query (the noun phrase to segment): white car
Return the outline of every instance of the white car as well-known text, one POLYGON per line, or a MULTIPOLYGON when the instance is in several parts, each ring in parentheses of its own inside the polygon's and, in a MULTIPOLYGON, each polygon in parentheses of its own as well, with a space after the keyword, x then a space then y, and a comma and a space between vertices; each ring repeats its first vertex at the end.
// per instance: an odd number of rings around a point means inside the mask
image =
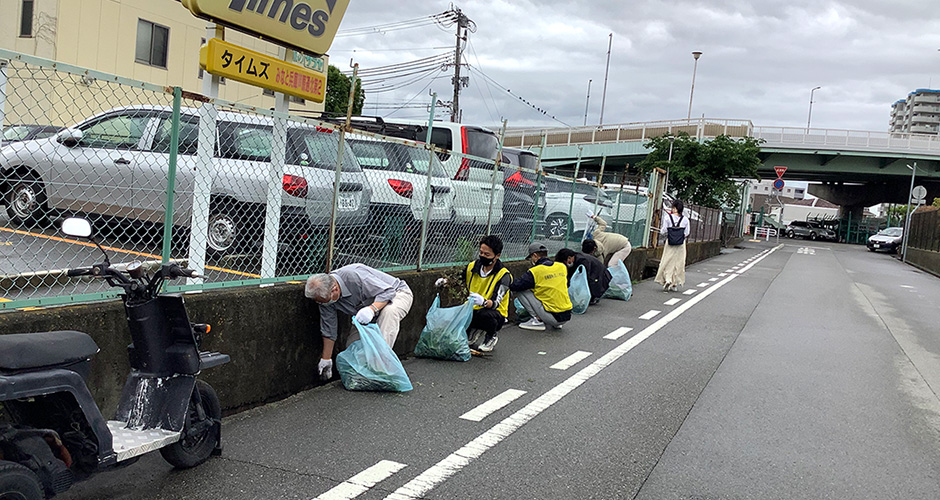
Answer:
POLYGON ((452 181, 447 176, 436 155, 430 155, 427 150, 397 143, 366 139, 349 139, 350 146, 365 174, 372 189, 370 209, 370 218, 375 226, 384 225, 389 218, 405 216, 410 227, 419 227, 425 216, 425 209, 429 209, 428 222, 450 222, 454 216, 453 204, 455 193, 452 187, 452 181), (431 159, 431 201, 427 204, 428 163, 431 159))
POLYGON ((593 212, 611 222, 612 201, 604 191, 595 186, 578 182, 573 183, 549 177, 545 179, 544 191, 543 195, 546 201, 545 216, 545 236, 552 239, 560 239, 565 237, 565 233, 569 231, 569 238, 581 238, 588 226, 587 212, 593 212), (572 199, 572 188, 575 194, 572 199))

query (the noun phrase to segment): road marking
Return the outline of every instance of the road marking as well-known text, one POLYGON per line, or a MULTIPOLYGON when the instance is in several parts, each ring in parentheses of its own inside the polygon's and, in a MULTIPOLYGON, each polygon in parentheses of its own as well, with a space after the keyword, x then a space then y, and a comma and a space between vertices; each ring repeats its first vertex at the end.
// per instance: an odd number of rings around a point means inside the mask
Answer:
POLYGON ((460 416, 461 419, 478 422, 482 420, 494 412, 503 408, 526 393, 526 391, 509 389, 460 416))
POLYGON ((603 337, 604 339, 615 340, 619 339, 619 338, 633 330, 633 328, 629 327, 621 327, 603 337))
POLYGON ((698 284, 697 287, 706 287, 710 284, 708 282, 705 282, 698 284))
POLYGON ((718 281, 719 278, 711 278, 707 281, 712 282, 718 281))
POLYGON ((317 497, 315 500, 350 500, 366 492, 382 481, 406 467, 407 465, 387 460, 383 460, 357 474, 349 479, 317 497))
MULTIPOLYGON (((97 248, 94 244, 70 239, 18 230, 4 227, 0 227, 0 231, 21 235, 29 236, 54 241, 67 243, 86 247, 97 248)), ((155 260, 162 260, 162 256, 107 246, 103 246, 103 250, 114 252, 140 256, 155 260)), ((261 275, 233 270, 225 268, 213 266, 205 266, 205 269, 211 270, 253 278, 261 278, 261 275)))
MULTIPOLYGON (((430 491, 457 473, 475 459, 504 440, 524 425, 629 352, 638 345, 705 298, 734 279, 739 275, 731 275, 724 280, 683 304, 587 366, 480 435, 387 496, 385 500, 414 500, 425 497, 430 491)), ((780 245, 772 249, 771 253, 784 246, 780 245)))
POLYGON ((727 275, 727 273, 720 273, 719 272, 718 277, 726 277, 727 275))
POLYGON ((806 247, 802 247, 804 248, 800 248, 797 252, 798 254, 815 255, 815 249, 806 247))
POLYGON ((558 362, 550 367, 550 369, 562 370, 566 370, 571 367, 590 356, 591 356, 591 352, 582 351, 578 351, 573 354, 569 356, 558 362))
POLYGON ((668 306, 672 306, 680 302, 681 302, 682 299, 677 298, 673 298, 665 302, 664 305, 668 306))
POLYGON ((734 272, 734 269, 728 269, 724 271, 726 272, 724 273, 730 273, 734 272))
POLYGON ((639 319, 644 320, 649 320, 660 314, 661 311, 655 310, 650 310, 650 311, 646 313, 639 317, 639 319))
POLYGON ((915 287, 907 285, 900 285, 901 288, 910 289, 914 289, 915 287))
POLYGON ((682 293, 685 295, 691 295, 697 292, 697 290, 693 289, 689 289, 682 293))

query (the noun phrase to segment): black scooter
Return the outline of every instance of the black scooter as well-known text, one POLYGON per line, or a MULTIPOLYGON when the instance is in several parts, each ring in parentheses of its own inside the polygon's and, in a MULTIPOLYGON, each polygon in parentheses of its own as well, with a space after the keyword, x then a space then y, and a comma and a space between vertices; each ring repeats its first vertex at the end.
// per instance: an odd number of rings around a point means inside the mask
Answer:
MULTIPOLYGON (((132 343, 128 348, 131 371, 124 386, 115 420, 105 421, 85 384, 92 356, 100 349, 86 333, 67 331, 0 335, 0 498, 32 500, 48 498, 67 490, 75 483, 105 469, 131 463, 144 453, 159 450, 166 461, 178 468, 195 467, 221 451, 221 409, 218 397, 210 385, 195 377, 203 370, 229 362, 230 356, 214 352, 200 352, 201 337, 210 331, 208 325, 190 323, 182 296, 159 293, 165 280, 195 276, 194 271, 166 263, 150 275, 139 261, 112 267, 105 252, 105 261, 88 268, 69 269, 68 276, 91 276, 105 279, 110 285, 121 288, 132 343)), ((91 226, 85 219, 69 218, 62 223, 63 232, 74 237, 87 238, 104 251, 91 236, 91 226)))

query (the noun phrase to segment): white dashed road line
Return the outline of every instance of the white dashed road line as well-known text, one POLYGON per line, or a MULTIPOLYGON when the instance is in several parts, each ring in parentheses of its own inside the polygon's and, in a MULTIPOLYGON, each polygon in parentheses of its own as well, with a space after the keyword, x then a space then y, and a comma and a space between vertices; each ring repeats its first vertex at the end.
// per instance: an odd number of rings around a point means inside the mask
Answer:
POLYGON ((706 287, 710 284, 706 282, 704 282, 699 284, 698 283, 697 287, 706 287))
POLYGON ((482 420, 494 412, 503 408, 526 393, 526 391, 509 389, 460 416, 461 419, 478 422, 482 420))
POLYGON ((677 298, 673 298, 665 302, 664 305, 668 306, 672 306, 680 302, 681 302, 682 299, 677 298))
POLYGON ((718 281, 719 278, 711 278, 710 277, 709 282, 713 282, 718 281))
POLYGON ((603 337, 604 339, 615 340, 619 339, 619 338, 633 330, 633 328, 627 327, 621 327, 608 334, 603 337))
POLYGON ((380 482, 406 467, 406 465, 387 460, 382 460, 376 464, 357 474, 351 478, 317 497, 315 500, 350 500, 366 492, 380 482))
POLYGON ((682 293, 685 295, 691 295, 697 292, 697 290, 693 289, 689 289, 682 293))
POLYGON ((649 320, 655 317, 660 314, 661 311, 655 310, 651 310, 646 313, 640 316, 639 319, 644 320, 649 320))
POLYGON ((573 354, 569 356, 558 362, 550 367, 551 369, 562 370, 566 370, 571 367, 575 365, 593 354, 590 352, 582 351, 578 351, 573 354))

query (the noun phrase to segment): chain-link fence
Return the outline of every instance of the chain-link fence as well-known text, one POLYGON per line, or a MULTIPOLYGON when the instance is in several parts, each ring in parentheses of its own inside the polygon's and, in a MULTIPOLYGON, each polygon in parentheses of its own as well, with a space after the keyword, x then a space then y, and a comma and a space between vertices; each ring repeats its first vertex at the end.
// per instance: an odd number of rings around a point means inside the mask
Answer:
MULTIPOLYGON (((503 260, 525 258, 530 241, 543 241, 552 253, 564 247, 578 247, 589 224, 586 212, 598 214, 639 247, 648 239, 650 194, 640 181, 601 175, 585 179, 578 164, 570 174, 545 172, 540 163, 540 150, 503 150, 498 134, 481 128, 448 123, 396 124, 370 128, 357 118, 348 129, 342 121, 321 121, 251 107, 5 51, 0 51, 0 124, 5 138, 0 153, 0 193, 5 210, 0 215, 0 310, 110 298, 116 293, 100 280, 67 276, 65 270, 103 260, 94 242, 61 234, 59 227, 63 217, 82 216, 92 223, 95 239, 115 265, 137 261, 154 266, 171 260, 195 269, 204 276, 169 289, 183 291, 294 280, 357 261, 384 270, 423 269, 466 262, 475 258, 481 236, 495 233, 504 239, 503 260)), ((699 209, 703 228, 694 230, 694 239, 718 239, 718 222, 699 209)))

